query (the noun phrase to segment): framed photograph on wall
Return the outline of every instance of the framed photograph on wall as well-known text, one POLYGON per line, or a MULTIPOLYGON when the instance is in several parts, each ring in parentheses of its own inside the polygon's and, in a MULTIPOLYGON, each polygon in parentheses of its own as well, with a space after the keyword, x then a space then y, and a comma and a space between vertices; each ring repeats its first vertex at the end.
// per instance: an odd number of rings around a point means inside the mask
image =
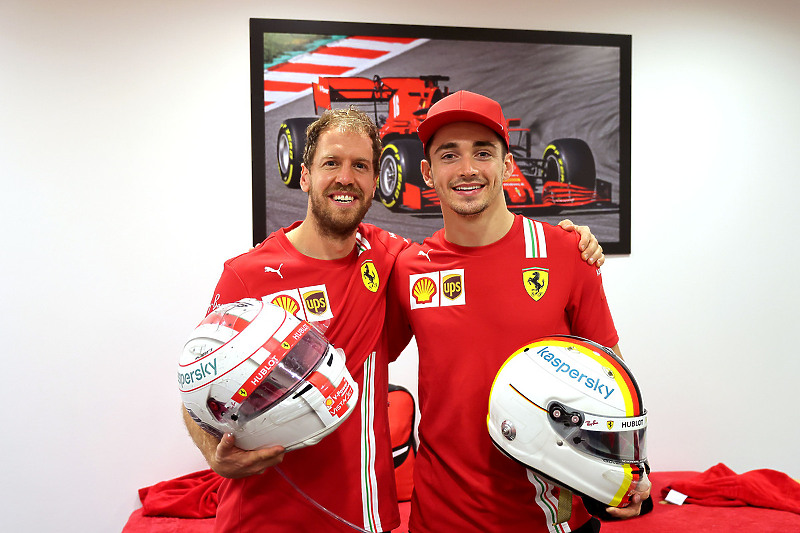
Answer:
POLYGON ((376 196, 365 220, 419 242, 443 226, 436 194, 423 183, 418 165, 423 156, 416 129, 431 105, 449 93, 463 89, 489 96, 502 104, 509 126, 516 169, 503 188, 510 210, 554 224, 564 218, 590 226, 608 254, 630 254, 630 125, 631 35, 501 29, 267 19, 250 19, 250 41, 253 172, 253 242, 260 242, 271 232, 306 216, 307 196, 298 187, 306 127, 326 109, 355 105, 371 116, 380 129, 383 145, 376 196))

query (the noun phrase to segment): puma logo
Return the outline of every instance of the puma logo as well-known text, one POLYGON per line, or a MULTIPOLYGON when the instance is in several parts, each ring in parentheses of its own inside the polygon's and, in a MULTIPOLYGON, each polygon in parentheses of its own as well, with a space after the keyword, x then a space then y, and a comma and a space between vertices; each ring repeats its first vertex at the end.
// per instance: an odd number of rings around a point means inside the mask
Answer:
POLYGON ((272 268, 268 266, 264 268, 264 272, 267 273, 275 273, 279 275, 281 279, 283 279, 283 275, 280 271, 283 265, 282 262, 277 269, 272 268))

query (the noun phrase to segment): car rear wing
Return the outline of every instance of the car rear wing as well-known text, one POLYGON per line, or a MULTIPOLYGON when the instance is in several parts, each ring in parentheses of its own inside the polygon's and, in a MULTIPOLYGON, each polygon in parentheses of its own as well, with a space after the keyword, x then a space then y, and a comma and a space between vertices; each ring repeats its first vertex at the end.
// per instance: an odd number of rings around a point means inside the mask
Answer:
POLYGON ((321 109, 331 109, 332 103, 341 102, 364 103, 370 102, 375 103, 388 103, 398 90, 385 83, 392 79, 371 79, 360 77, 335 77, 325 78, 319 78, 319 83, 312 83, 312 90, 315 108, 315 113, 319 114, 321 109))

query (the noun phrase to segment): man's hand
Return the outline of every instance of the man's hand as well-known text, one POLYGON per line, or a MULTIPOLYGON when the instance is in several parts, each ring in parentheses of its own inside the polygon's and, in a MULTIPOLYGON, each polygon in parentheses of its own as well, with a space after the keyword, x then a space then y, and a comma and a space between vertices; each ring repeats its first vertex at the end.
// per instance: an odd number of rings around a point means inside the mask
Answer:
POLYGON ((636 488, 632 490, 631 502, 627 507, 621 508, 611 507, 605 508, 609 515, 615 518, 622 519, 632 518, 638 516, 641 512, 642 502, 650 496, 651 484, 645 473, 643 478, 638 483, 636 488))
POLYGON ((211 469, 221 476, 234 479, 263 473, 267 468, 277 465, 282 461, 285 451, 283 447, 277 446, 249 451, 241 449, 235 446, 235 438, 230 434, 225 434, 219 441, 195 423, 182 404, 181 409, 183 420, 191 438, 203 455, 211 469))
POLYGON ((232 479, 261 474, 268 468, 275 466, 282 461, 285 451, 282 446, 276 446, 250 451, 241 449, 235 446, 235 440, 232 434, 225 434, 220 441, 213 454, 209 454, 207 458, 210 467, 220 476, 232 479))
POLYGON ((598 268, 604 263, 605 257, 602 248, 588 226, 575 225, 570 219, 560 221, 559 226, 566 231, 575 231, 580 235, 579 248, 583 260, 590 264, 595 264, 598 268))

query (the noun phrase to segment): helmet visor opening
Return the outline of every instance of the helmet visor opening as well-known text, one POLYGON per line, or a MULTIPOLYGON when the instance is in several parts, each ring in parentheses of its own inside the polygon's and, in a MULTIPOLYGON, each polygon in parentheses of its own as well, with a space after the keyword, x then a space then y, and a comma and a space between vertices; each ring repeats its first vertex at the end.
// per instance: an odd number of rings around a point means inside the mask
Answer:
POLYGON ((630 463, 639 464, 646 461, 646 436, 647 418, 646 413, 640 416, 626 417, 608 417, 578 411, 554 402, 550 407, 549 421, 557 434, 572 447, 583 453, 616 463, 630 463))
POLYGON ((239 425, 243 425, 265 412, 294 390, 301 383, 321 364, 328 349, 328 343, 315 329, 310 329, 297 343, 275 366, 243 403, 238 411, 236 421, 239 425))
POLYGON ((585 453, 615 462, 622 463, 643 463, 646 459, 646 428, 616 432, 593 431, 580 428, 575 436, 571 438, 571 444, 585 453))

